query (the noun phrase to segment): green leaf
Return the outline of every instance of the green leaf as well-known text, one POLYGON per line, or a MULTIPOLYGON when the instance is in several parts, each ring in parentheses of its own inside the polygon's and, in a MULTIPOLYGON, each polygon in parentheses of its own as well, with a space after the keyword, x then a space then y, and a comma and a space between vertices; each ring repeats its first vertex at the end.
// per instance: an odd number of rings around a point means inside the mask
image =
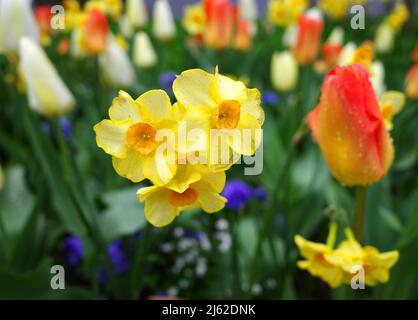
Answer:
POLYGON ((106 193, 103 196, 103 200, 108 207, 107 208, 100 217, 100 225, 106 241, 110 242, 123 236, 128 235, 144 227, 146 223, 143 210, 143 205, 138 201, 136 193, 137 191, 137 187, 133 188, 123 189, 106 193))
POLYGON ((397 215, 393 212, 381 206, 378 210, 379 214, 383 221, 384 222, 385 222, 388 227, 397 232, 401 232, 403 229, 403 227, 402 223, 397 215))

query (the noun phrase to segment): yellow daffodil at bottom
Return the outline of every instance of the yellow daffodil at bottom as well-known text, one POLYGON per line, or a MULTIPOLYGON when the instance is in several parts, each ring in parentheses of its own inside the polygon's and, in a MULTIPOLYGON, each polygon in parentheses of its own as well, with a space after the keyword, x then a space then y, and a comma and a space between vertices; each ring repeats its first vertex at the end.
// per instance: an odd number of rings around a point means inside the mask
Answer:
POLYGON ((318 277, 329 284, 333 289, 343 284, 350 284, 354 276, 358 273, 361 268, 364 272, 364 281, 367 286, 374 286, 380 283, 385 283, 389 281, 389 271, 397 261, 399 257, 399 251, 392 251, 381 253, 375 247, 369 246, 362 247, 357 241, 349 228, 345 229, 346 240, 342 241, 335 250, 333 247, 336 230, 336 225, 331 225, 329 238, 326 244, 308 241, 299 235, 295 235, 295 242, 302 256, 305 260, 299 261, 297 264, 300 269, 306 270, 312 275, 318 277))
POLYGON ((208 213, 213 213, 222 210, 227 200, 219 194, 222 190, 225 184, 225 172, 212 173, 206 170, 198 169, 191 165, 180 165, 176 175, 168 184, 162 187, 156 186, 145 187, 138 190, 138 197, 141 202, 145 202, 145 217, 150 223, 157 227, 162 227, 168 225, 184 210, 188 210, 196 208, 201 208, 208 213))

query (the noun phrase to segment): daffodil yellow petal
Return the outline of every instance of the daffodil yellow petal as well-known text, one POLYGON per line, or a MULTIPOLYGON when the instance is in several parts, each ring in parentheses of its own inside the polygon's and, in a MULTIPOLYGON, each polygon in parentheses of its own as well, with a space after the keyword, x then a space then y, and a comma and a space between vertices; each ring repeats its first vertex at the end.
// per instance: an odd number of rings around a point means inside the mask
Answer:
POLYGON ((175 80, 173 84, 173 91, 178 101, 184 105, 189 106, 206 106, 210 107, 216 105, 213 95, 211 91, 211 83, 214 76, 200 69, 193 69, 182 72, 175 80))
POLYGON ((220 193, 223 189, 225 185, 226 181, 226 176, 225 172, 211 172, 205 174, 203 180, 210 184, 214 191, 220 193))
POLYGON ((219 193, 215 192, 211 185, 205 182, 201 181, 192 185, 196 189, 198 193, 198 197, 197 201, 203 210, 208 213, 212 213, 217 212, 223 209, 227 200, 226 198, 222 197, 219 193))
POLYGON ((402 92, 394 91, 387 91, 381 97, 379 102, 381 106, 384 105, 389 104, 392 106, 394 115, 400 112, 403 108, 405 104, 405 96, 402 92))
POLYGON ((140 202, 142 202, 146 200, 148 196, 152 195, 155 192, 161 189, 161 187, 155 186, 154 185, 152 186, 140 188, 137 192, 137 195, 140 202))
POLYGON ((116 121, 131 120, 134 122, 139 122, 141 118, 140 115, 140 110, 139 106, 132 98, 129 94, 121 90, 119 93, 118 97, 114 98, 111 106, 109 110, 109 115, 111 119, 116 121))
POLYGON ((241 96, 246 89, 245 85, 240 81, 236 81, 228 77, 219 74, 216 69, 215 77, 216 91, 216 97, 219 102, 226 100, 237 100, 239 96, 241 96))
POLYGON ((260 125, 263 125, 265 117, 264 112, 261 106, 261 95, 258 89, 246 89, 243 95, 239 97, 239 101, 241 106, 240 109, 241 115, 248 114, 254 116, 258 121, 260 125))
POLYGON ((183 193, 191 184, 198 181, 202 179, 202 174, 194 168, 198 166, 187 165, 178 165, 175 177, 171 180, 166 187, 179 193, 183 193))
POLYGON ((168 190, 164 188, 159 188, 148 194, 145 200, 144 211, 147 221, 151 223, 154 227, 162 227, 166 226, 172 222, 177 216, 179 212, 178 208, 172 205, 169 201, 168 190))
POLYGON ((144 158, 145 160, 143 171, 145 177, 152 181, 152 183, 156 185, 161 186, 166 184, 172 179, 176 172, 177 166, 174 158, 174 161, 169 157, 161 152, 156 151, 152 154, 144 158))
POLYGON ((262 139, 262 134, 261 127, 257 119, 251 115, 245 114, 241 115, 239 123, 237 127, 240 131, 240 134, 237 134, 228 138, 228 143, 235 153, 249 156, 254 154, 255 150, 260 146, 262 139))
POLYGON ((143 172, 143 160, 138 152, 132 150, 128 150, 126 158, 122 158, 112 157, 112 163, 115 170, 119 175, 128 179, 136 183, 141 181, 145 179, 143 172))
POLYGON ((128 120, 122 121, 103 120, 94 126, 94 130, 96 134, 96 139, 97 145, 101 148, 107 153, 114 156, 122 158, 126 156, 126 152, 127 148, 125 144, 125 139, 126 133, 132 122, 128 120))
POLYGON ((158 122, 164 120, 169 116, 171 116, 172 108, 171 102, 169 97, 165 91, 161 90, 150 90, 142 95, 135 100, 140 105, 141 109, 141 114, 146 121, 152 122, 158 122))

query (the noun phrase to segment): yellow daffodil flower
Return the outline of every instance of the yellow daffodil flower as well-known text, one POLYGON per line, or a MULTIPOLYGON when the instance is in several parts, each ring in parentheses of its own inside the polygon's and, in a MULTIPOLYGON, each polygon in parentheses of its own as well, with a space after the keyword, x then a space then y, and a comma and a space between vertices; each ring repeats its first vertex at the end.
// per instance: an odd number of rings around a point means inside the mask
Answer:
POLYGON ((297 22, 298 18, 304 11, 308 7, 308 2, 305 0, 270 0, 268 8, 268 14, 270 21, 274 24, 281 26, 289 26, 297 22))
POLYGON ((185 6, 184 11, 183 19, 182 20, 182 24, 186 31, 191 35, 196 35, 203 34, 205 27, 206 19, 202 4, 198 2, 197 4, 193 4, 185 6))
POLYGON ((166 129, 175 132, 177 121, 175 113, 176 105, 173 107, 167 94, 161 90, 152 90, 145 93, 134 101, 127 92, 120 91, 118 97, 114 99, 109 111, 110 120, 103 120, 94 127, 97 145, 112 156, 113 167, 120 176, 125 177, 134 182, 139 182, 147 178, 157 185, 163 185, 169 182, 175 174, 177 166, 174 151, 174 139, 164 139, 161 135, 166 129))
POLYGON ((306 260, 298 261, 297 266, 301 269, 307 271, 314 276, 318 277, 329 284, 332 288, 336 288, 342 284, 344 272, 338 267, 328 261, 328 255, 332 253, 333 249, 325 244, 313 242, 306 240, 297 234, 295 237, 295 241, 299 249, 301 254, 306 260))
POLYGON ((402 110, 405 104, 405 96, 402 92, 394 91, 388 91, 382 95, 379 102, 380 108, 381 113, 387 130, 391 130, 393 126, 392 120, 394 116, 402 110))
POLYGON ((345 231, 347 239, 341 242, 337 249, 327 256, 328 261, 333 264, 340 267, 345 273, 345 283, 350 283, 353 273, 357 273, 359 267, 363 268, 365 276, 365 284, 369 286, 374 286, 380 283, 386 283, 389 279, 389 270, 397 261, 399 257, 399 251, 393 251, 381 253, 375 247, 369 246, 362 247, 356 240, 350 229, 347 228, 345 231))
POLYGON ((197 208, 201 208, 208 213, 213 213, 222 210, 227 200, 220 195, 226 180, 224 172, 214 173, 207 172, 197 169, 194 165, 180 165, 174 178, 166 186, 153 186, 142 188, 138 190, 138 196, 140 201, 145 203, 144 210, 146 219, 152 224, 157 227, 163 227, 171 223, 182 211, 197 208))
POLYGON ((404 24, 405 24, 408 19, 410 14, 409 13, 408 7, 402 2, 398 2, 396 6, 386 19, 386 21, 392 28, 396 30, 400 30, 404 24))
MULTIPOLYGON (((208 137, 215 132, 225 139, 227 144, 236 155, 252 155, 261 143, 261 134, 260 130, 264 120, 264 112, 260 104, 260 92, 256 89, 248 89, 242 82, 233 80, 228 77, 219 74, 217 67, 215 74, 211 74, 199 69, 194 69, 186 71, 176 78, 173 84, 173 91, 178 101, 185 109, 186 114, 185 118, 189 128, 199 128, 205 131, 208 137)), ((180 153, 194 152, 198 150, 217 152, 219 150, 205 150, 207 144, 201 144, 197 149, 189 150, 182 150, 180 153)))
POLYGON ((343 18, 347 15, 351 0, 337 0, 339 1, 331 0, 320 0, 319 2, 319 6, 325 13, 326 14, 332 18, 338 20, 343 18))
POLYGON ((301 254, 306 260, 299 261, 297 265, 301 269, 306 270, 314 276, 318 277, 329 284, 333 288, 339 287, 342 283, 350 284, 354 275, 359 272, 359 269, 363 269, 365 285, 374 286, 380 283, 386 283, 389 279, 389 270, 397 261, 399 257, 398 251, 393 251, 381 253, 375 247, 369 246, 362 247, 357 241, 349 228, 345 229, 346 240, 342 241, 336 249, 333 248, 337 231, 337 226, 332 222, 326 244, 313 242, 306 240, 297 234, 295 237, 295 242, 301 254))

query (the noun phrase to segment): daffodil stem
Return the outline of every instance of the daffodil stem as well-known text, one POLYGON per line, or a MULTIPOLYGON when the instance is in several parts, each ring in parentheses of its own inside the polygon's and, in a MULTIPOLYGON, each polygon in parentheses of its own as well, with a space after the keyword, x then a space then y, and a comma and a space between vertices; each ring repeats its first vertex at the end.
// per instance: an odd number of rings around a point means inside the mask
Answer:
POLYGON ((356 187, 355 204, 354 229, 354 233, 356 238, 359 242, 361 242, 363 233, 363 228, 365 212, 365 208, 367 191, 367 187, 363 186, 356 187))
POLYGON ((148 245, 149 238, 151 234, 151 230, 152 228, 148 222, 139 240, 139 244, 137 246, 134 258, 133 265, 131 283, 131 299, 139 299, 143 285, 143 278, 140 276, 143 269, 144 258, 148 245))

